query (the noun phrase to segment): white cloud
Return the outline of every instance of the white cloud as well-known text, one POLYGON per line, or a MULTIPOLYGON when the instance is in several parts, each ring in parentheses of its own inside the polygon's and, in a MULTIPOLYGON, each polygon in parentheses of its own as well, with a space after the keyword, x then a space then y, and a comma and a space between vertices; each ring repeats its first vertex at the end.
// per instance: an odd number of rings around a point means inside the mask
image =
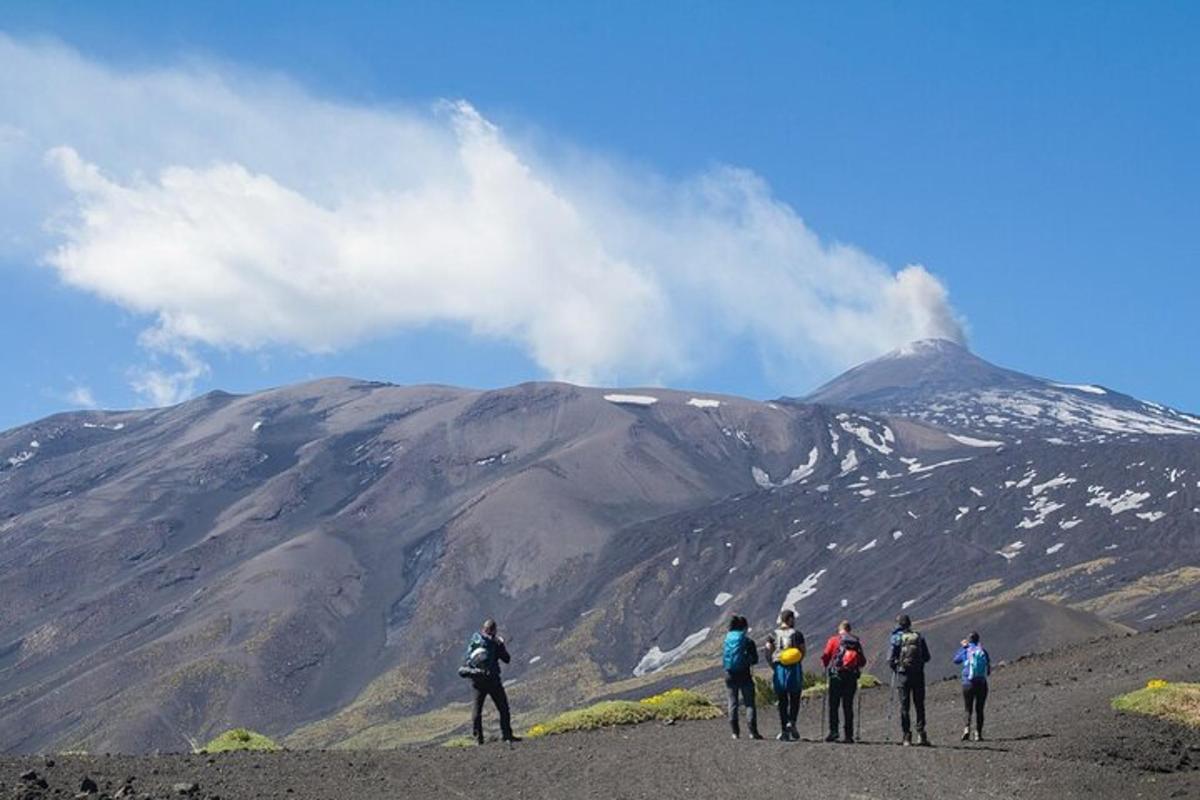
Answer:
POLYGON ((98 404, 90 387, 80 385, 76 385, 65 394, 65 398, 67 402, 74 406, 89 409, 97 408, 98 404))
POLYGON ((0 168, 6 184, 0 212, 14 211, 0 245, 36 240, 65 282, 154 320, 145 341, 156 353, 176 355, 180 370, 144 369, 134 378, 139 390, 156 403, 185 397, 206 373, 196 348, 257 349, 279 346, 325 353, 401 329, 451 322, 482 336, 516 343, 552 377, 585 382, 656 382, 681 378, 736 342, 748 341, 800 391, 822 372, 848 365, 915 338, 963 336, 942 284, 920 265, 894 271, 853 246, 825 243, 759 178, 741 169, 717 168, 690 180, 673 182, 585 154, 551 156, 504 133, 464 101, 426 110, 357 107, 322 100, 283 80, 194 64, 140 74, 115 71, 53 44, 26 44, 0 36, 0 168), (49 218, 43 239, 29 232, 49 218))

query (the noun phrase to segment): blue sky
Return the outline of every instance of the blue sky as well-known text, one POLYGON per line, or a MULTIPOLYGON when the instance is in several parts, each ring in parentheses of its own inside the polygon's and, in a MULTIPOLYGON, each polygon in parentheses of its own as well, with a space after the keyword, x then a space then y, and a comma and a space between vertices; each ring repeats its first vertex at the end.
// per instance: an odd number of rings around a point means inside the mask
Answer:
POLYGON ((551 376, 617 383, 663 382, 758 397, 803 393, 858 359, 915 335, 964 329, 974 351, 1000 364, 1059 379, 1094 382, 1194 411, 1200 408, 1197 319, 1200 105, 1200 14, 1191 4, 756 4, 678 3, 550 4, 52 3, 8 1, 1 29, 25 70, 0 69, 0 142, 16 142, 0 162, 0 276, 5 286, 0 429, 88 402, 119 408, 216 388, 241 392, 333 373, 394 381, 494 386, 551 376), (199 305, 185 287, 215 259, 224 259, 230 285, 199 305), (309 288, 301 298, 254 258, 295 261, 309 288), (240 251, 225 241, 229 197, 247 194, 261 188, 266 200, 235 215, 240 251), (482 202, 470 190, 499 170, 504 178, 482 202), (174 251, 169 233, 197 218, 211 220, 182 236, 174 251), (460 246, 469 251, 459 268, 438 271, 460 246), (407 243, 430 230, 428 248, 411 256, 407 243), (561 275, 568 310, 553 312, 561 275), (504 257, 480 257, 499 238, 504 257), (357 271, 359 247, 376 271, 357 271), (330 108, 330 119, 309 126, 309 117, 330 108))

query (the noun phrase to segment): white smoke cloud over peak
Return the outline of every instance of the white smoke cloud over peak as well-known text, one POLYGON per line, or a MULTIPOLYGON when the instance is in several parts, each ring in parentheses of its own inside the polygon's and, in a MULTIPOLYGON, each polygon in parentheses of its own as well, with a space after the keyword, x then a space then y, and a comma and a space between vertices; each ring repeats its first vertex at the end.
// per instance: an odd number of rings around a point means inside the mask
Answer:
POLYGON ((33 177, 55 188, 34 202, 45 261, 68 283, 154 320, 143 342, 151 353, 178 360, 178 370, 142 369, 134 376, 135 387, 154 403, 185 398, 207 374, 198 347, 254 351, 278 346, 327 353, 396 331, 448 323, 519 346, 551 377, 584 382, 663 382, 684 377, 737 343, 747 341, 798 391, 828 369, 844 367, 919 337, 964 338, 944 286, 920 265, 894 271, 855 247, 824 243, 757 175, 723 167, 677 183, 594 155, 561 160, 513 139, 463 100, 427 110, 362 108, 324 101, 285 81, 192 66, 145 73, 119 73, 57 46, 25 44, 0 36, 0 105, 4 110, 0 176, 7 177, 0 212, 11 208, 33 177))

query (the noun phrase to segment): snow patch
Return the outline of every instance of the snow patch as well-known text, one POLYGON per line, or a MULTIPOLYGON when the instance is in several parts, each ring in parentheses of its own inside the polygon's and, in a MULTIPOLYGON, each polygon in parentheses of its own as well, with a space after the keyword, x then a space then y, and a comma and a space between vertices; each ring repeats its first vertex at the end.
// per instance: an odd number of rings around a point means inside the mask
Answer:
POLYGON ((852 447, 841 461, 841 476, 845 476, 857 468, 859 463, 856 451, 852 447))
POLYGON ((916 600, 907 600, 902 603, 901 608, 902 610, 906 610, 917 602, 916 600))
POLYGON ((1152 511, 1148 512, 1137 513, 1135 516, 1150 522, 1155 522, 1165 516, 1165 512, 1159 511, 1152 511))
POLYGON ((1044 491, 1076 483, 1078 479, 1067 477, 1064 473, 1060 473, 1059 475, 1052 479, 1043 483, 1035 485, 1031 487, 1031 495, 1036 497, 1044 491))
POLYGON ((865 545, 860 548, 858 552, 860 553, 865 552, 872 549, 876 547, 878 541, 877 539, 873 539, 865 545))
POLYGON ((773 482, 766 471, 756 466, 751 468, 751 474, 756 484, 765 489, 778 488, 791 485, 813 474, 819 455, 818 447, 814 447, 810 450, 807 462, 794 468, 788 476, 778 483, 773 482))
POLYGON ((1045 549, 1045 553, 1048 555, 1052 555, 1058 552, 1065 546, 1064 543, 1057 543, 1045 549))
POLYGON ((1108 393, 1103 388, 1093 385, 1086 385, 1055 383, 1050 384, 1057 388, 1067 389, 1095 395, 1105 395, 1108 393))
POLYGON ((725 592, 719 592, 714 599, 714 605, 721 607, 725 605, 733 596, 732 594, 725 592))
POLYGON ((530 659, 528 663, 531 665, 535 664, 541 661, 543 657, 539 656, 535 656, 530 659))
POLYGON ((1002 441, 977 439, 973 437, 955 434, 947 434, 950 438, 964 445, 979 448, 991 448, 1002 447, 1005 443, 1002 441))
POLYGON ((680 563, 680 558, 678 557, 674 557, 671 563, 671 566, 676 567, 678 567, 680 563))
POLYGON ((605 394, 603 397, 605 400, 615 404, 622 404, 642 406, 649 406, 658 402, 658 398, 646 395, 622 394, 617 393, 615 394, 605 394))
POLYGON ((264 423, 264 421, 260 419, 261 420, 256 420, 253 424, 251 428, 252 432, 256 432, 260 430, 264 423))
POLYGON ((676 647, 667 651, 663 651, 657 646, 652 647, 643 657, 633 671, 634 677, 639 677, 659 671, 683 658, 686 654, 699 645, 706 639, 711 631, 711 627, 706 627, 689 635, 676 647))
POLYGON ((1114 498, 1111 492, 1097 486, 1089 486, 1088 491, 1095 496, 1087 502, 1087 506, 1097 506, 1108 509, 1113 516, 1121 513, 1139 508, 1152 495, 1148 492, 1136 492, 1132 490, 1127 490, 1120 495, 1114 498))
POLYGON ((790 589, 782 603, 781 609, 790 609, 795 610, 795 604, 814 594, 817 590, 819 579, 826 573, 827 569, 821 569, 808 575, 801 583, 790 589))
POLYGON ((965 458, 951 459, 926 466, 922 466, 919 462, 910 463, 908 468, 910 473, 914 474, 921 473, 925 473, 942 467, 974 460, 970 457, 965 458))
POLYGON ((716 399, 692 397, 687 401, 687 405, 694 407, 703 409, 712 408, 719 408, 721 404, 721 401, 716 399))

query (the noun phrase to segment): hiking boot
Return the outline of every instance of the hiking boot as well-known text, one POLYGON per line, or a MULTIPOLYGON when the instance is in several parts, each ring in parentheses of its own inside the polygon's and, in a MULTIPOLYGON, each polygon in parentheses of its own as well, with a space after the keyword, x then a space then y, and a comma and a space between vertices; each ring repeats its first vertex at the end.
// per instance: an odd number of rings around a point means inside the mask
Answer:
POLYGON ((764 737, 755 729, 751 729, 750 734, 750 738, 754 740, 762 740, 764 737))
POLYGON ((907 747, 912 745, 912 738, 910 733, 904 733, 902 737, 902 746, 907 747))
POLYGON ((842 743, 847 744, 855 744, 855 739, 851 736, 847 736, 842 739, 842 743))
POLYGON ((740 734, 736 732, 735 732, 731 734, 731 738, 734 740, 739 740, 740 738, 740 734))
POLYGON ((474 737, 477 745, 481 745, 485 744, 485 740, 483 736, 482 735, 474 737))
POLYGON ((791 741, 800 741, 801 738, 798 732, 794 726, 789 726, 789 733, 791 741))
POLYGON ((504 737, 503 741, 511 743, 514 743, 523 741, 522 737, 510 734, 510 735, 504 737))
POLYGON ((961 739, 963 741, 969 741, 972 737, 970 728, 969 726, 964 728, 961 739))
POLYGON ((791 737, 790 732, 785 730, 780 733, 776 736, 777 741, 790 741, 791 737))
POLYGON ((824 741, 828 743, 832 743, 838 741, 838 736, 835 732, 831 732, 825 737, 824 741))
POLYGON ((924 732, 918 732, 916 738, 916 745, 923 747, 930 747, 931 744, 928 738, 924 732))
POLYGON ((976 742, 983 742, 981 731, 976 731, 971 739, 976 742))

